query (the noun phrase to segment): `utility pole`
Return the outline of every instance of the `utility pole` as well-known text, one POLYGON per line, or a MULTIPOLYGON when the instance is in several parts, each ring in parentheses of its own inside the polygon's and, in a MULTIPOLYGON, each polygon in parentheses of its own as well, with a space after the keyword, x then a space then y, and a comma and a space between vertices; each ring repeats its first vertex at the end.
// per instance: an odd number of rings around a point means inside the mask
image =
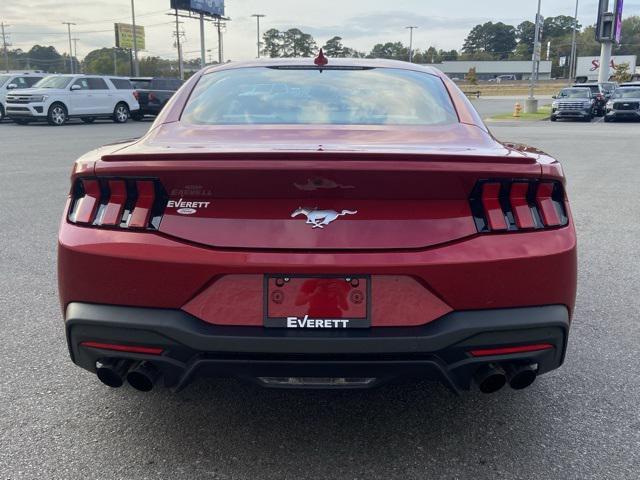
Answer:
POLYGON ((568 81, 570 85, 572 80, 575 76, 576 60, 577 46, 576 39, 578 23, 578 14, 579 0, 576 0, 576 3, 574 19, 574 25, 572 35, 572 42, 570 59, 569 72, 569 77, 568 81))
MULTIPOLYGON (((75 59, 78 59, 77 50, 77 42, 80 40, 77 38, 73 38, 74 46, 74 55, 75 59)), ((81 65, 79 61, 78 60, 78 64, 81 71, 81 65)), ((82 71, 78 72, 81 73, 81 72, 82 71)))
POLYGON ((223 26, 222 19, 218 18, 216 22, 218 35, 218 50, 219 62, 221 65, 224 61, 224 55, 223 36, 223 32, 222 30, 223 26))
POLYGON ((405 28, 410 30, 410 38, 409 53, 409 57, 408 59, 412 64, 413 60, 413 30, 419 28, 416 26, 408 26, 405 28))
POLYGON ((68 22, 63 22, 61 23, 67 25, 68 29, 69 50, 70 68, 70 73, 74 75, 74 68, 73 53, 72 46, 71 27, 72 25, 76 26, 76 23, 68 22))
POLYGON ((5 27, 9 27, 11 25, 6 25, 2 22, 0 22, 0 29, 2 36, 3 48, 5 64, 5 68, 7 73, 9 72, 9 63, 8 48, 7 35, 5 31, 5 27))
POLYGON ((257 21, 257 58, 259 59, 261 56, 261 42, 262 44, 260 37, 260 19, 265 17, 267 15, 261 14, 253 14, 252 17, 255 17, 257 21))
POLYGON ((200 30, 201 52, 201 68, 204 68, 206 66, 206 62, 205 39, 205 29, 204 14, 200 13, 200 30))
POLYGON ((175 15, 176 29, 175 33, 176 39, 176 44, 178 52, 178 59, 179 77, 182 81, 184 79, 183 64, 181 44, 180 43, 179 16, 178 9, 175 9, 175 15))
POLYGON ((138 46, 137 45, 137 33, 135 15, 135 8, 134 1, 136 0, 131 0, 132 25, 133 27, 133 44, 134 64, 134 68, 135 76, 138 77, 139 75, 138 46))
POLYGON ((537 113, 538 107, 538 102, 534 95, 535 84, 538 78, 540 56, 541 56, 540 30, 542 21, 540 13, 541 11, 541 0, 538 0, 538 4, 536 17, 534 39, 534 49, 532 57, 532 70, 529 87, 529 96, 525 103, 525 112, 530 113, 537 113))

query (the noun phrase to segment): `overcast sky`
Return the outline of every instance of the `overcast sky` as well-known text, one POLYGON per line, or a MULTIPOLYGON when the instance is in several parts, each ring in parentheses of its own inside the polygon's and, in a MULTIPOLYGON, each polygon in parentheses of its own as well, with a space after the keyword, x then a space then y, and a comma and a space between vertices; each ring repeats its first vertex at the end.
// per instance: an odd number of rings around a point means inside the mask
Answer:
MULTIPOLYGON (((415 47, 423 49, 431 45, 445 49, 460 49, 467 33, 474 25, 488 21, 500 21, 516 25, 524 20, 534 20, 538 0, 244 0, 226 0, 226 15, 232 19, 228 24, 224 39, 225 59, 239 60, 255 58, 256 54, 256 26, 251 14, 259 12, 268 16, 262 20, 262 31, 269 28, 285 29, 295 27, 312 34, 320 45, 336 34, 342 36, 345 45, 368 52, 376 42, 401 41, 408 44, 408 32, 404 27, 408 25, 418 26, 414 37, 415 47)), ((65 27, 60 23, 66 21, 78 23, 72 36, 79 38, 77 56, 82 57, 95 48, 114 46, 113 22, 130 23, 130 0, 0 0, 0 20, 10 24, 10 42, 16 47, 27 49, 35 44, 54 45, 61 53, 69 50, 65 27)), ((142 55, 158 55, 170 58, 178 57, 173 42, 171 17, 167 16, 170 0, 135 0, 137 23, 146 27, 147 37, 147 51, 142 55)), ((184 51, 187 58, 199 57, 199 27, 197 21, 186 19, 183 25, 186 36, 184 51)), ((542 12, 543 16, 574 15, 575 0, 542 0, 542 12)), ((582 24, 595 24, 597 0, 580 0, 579 19, 582 24)), ((212 25, 208 24, 206 32, 206 47, 216 59, 218 46, 212 25)), ((640 14, 640 0, 625 0, 625 15, 640 14)))

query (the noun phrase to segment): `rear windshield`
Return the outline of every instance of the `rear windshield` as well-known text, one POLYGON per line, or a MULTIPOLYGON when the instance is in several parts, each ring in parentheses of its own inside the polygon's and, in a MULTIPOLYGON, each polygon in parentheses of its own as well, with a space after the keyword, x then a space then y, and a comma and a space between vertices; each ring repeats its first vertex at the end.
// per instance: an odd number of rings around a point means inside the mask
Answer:
POLYGON ((436 125, 458 123, 457 115, 443 82, 437 77, 426 73, 396 69, 379 68, 373 69, 328 69, 320 72, 316 69, 277 69, 264 67, 229 70, 211 73, 202 77, 191 96, 183 112, 182 121, 191 124, 214 125, 278 124, 389 125, 436 125))
POLYGON ((559 98, 590 98, 590 90, 587 88, 570 88, 568 89, 564 89, 559 93, 559 98))

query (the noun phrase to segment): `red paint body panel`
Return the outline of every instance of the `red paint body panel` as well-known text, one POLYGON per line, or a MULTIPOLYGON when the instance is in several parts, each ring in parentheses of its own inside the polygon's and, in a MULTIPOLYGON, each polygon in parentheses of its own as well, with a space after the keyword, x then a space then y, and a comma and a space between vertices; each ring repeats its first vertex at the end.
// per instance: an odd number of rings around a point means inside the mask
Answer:
MULTIPOLYGON (((290 59, 272 62, 235 63, 198 72, 177 92, 142 139, 99 149, 82 157, 74 167, 73 180, 84 176, 154 178, 162 185, 172 206, 167 207, 156 231, 96 228, 71 224, 63 217, 59 237, 59 288, 63 309, 71 302, 178 309, 182 309, 209 324, 260 326, 264 315, 264 274, 323 276, 365 275, 371 279, 370 303, 372 327, 422 326, 454 311, 565 304, 572 312, 576 293, 576 235, 567 201, 568 226, 528 231, 531 221, 525 213, 525 195, 516 188, 511 197, 517 225, 526 230, 507 231, 502 210, 502 225, 492 212, 500 207, 496 192, 484 196, 486 210, 495 232, 479 234, 468 199, 478 181, 527 180, 565 182, 560 165, 538 149, 495 141, 461 91, 438 70, 396 62, 358 60, 357 65, 411 69, 441 77, 456 109, 460 124, 434 127, 352 126, 184 126, 179 120, 186 100, 201 76, 219 70, 301 62, 290 59), (325 228, 315 228, 302 216, 291 217, 298 206, 358 213, 343 215, 325 228), (181 201, 199 204, 193 211, 179 213, 181 201)), ((146 226, 155 193, 138 183, 140 213, 133 211, 132 225, 146 226)), ((537 200, 548 226, 553 223, 544 192, 537 200)), ((303 314, 307 306, 288 304, 277 313, 303 314)), ((330 59, 331 65, 350 64, 351 60, 330 59)), ((315 313, 330 313, 329 304, 315 313)))
MULTIPOLYGON (((406 326, 414 326, 426 324, 452 311, 450 307, 427 289, 417 280, 407 276, 373 275, 371 279, 371 323, 373 327, 406 326)), ((181 308, 208 323, 219 325, 238 325, 257 326, 262 325, 264 313, 263 304, 254 300, 264 298, 264 277, 260 275, 225 275, 215 280, 203 291, 181 308)), ((281 305, 270 304, 269 315, 273 317, 283 317, 291 315, 302 317, 306 314, 318 318, 343 318, 343 314, 336 311, 329 312, 317 311, 306 305, 296 305, 297 293, 289 299, 285 289, 285 298, 281 305)), ((355 311, 349 311, 349 318, 360 318, 367 317, 363 302, 359 307, 348 301, 349 305, 355 307, 355 311)), ((359 289, 364 289, 366 285, 360 285, 359 289)))

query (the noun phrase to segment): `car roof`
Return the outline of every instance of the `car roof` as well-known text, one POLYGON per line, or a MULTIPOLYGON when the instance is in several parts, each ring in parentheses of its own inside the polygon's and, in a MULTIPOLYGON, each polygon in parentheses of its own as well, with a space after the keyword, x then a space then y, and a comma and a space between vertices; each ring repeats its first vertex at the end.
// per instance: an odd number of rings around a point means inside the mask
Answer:
MULTIPOLYGON (((322 68, 329 69, 336 67, 349 68, 347 67, 360 68, 389 68, 420 71, 438 76, 444 75, 441 71, 433 67, 395 60, 381 59, 332 58, 328 58, 328 64, 322 68)), ((258 67, 299 67, 320 68, 315 66, 313 58, 270 58, 268 59, 259 59, 250 61, 236 62, 230 62, 225 64, 206 67, 203 73, 206 74, 214 71, 230 69, 234 69, 258 67)))

